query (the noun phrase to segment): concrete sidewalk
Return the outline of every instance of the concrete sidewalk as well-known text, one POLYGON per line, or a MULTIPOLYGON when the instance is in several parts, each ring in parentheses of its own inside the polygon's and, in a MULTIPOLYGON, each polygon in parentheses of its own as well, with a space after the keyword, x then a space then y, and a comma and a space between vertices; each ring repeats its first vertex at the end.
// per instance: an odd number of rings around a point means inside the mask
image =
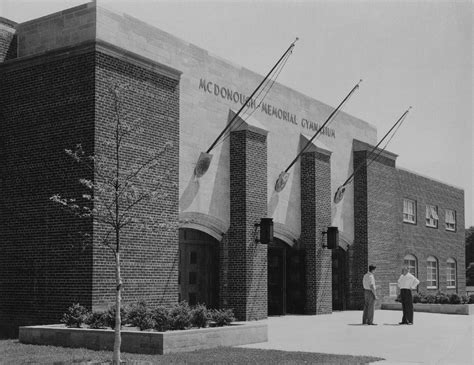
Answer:
POLYGON ((473 332, 474 316, 425 313, 415 312, 415 324, 411 326, 405 325, 398 325, 401 319, 401 311, 376 310, 374 319, 378 326, 367 326, 361 325, 362 311, 354 311, 336 312, 330 315, 304 316, 291 315, 279 317, 269 317, 268 322, 269 342, 242 346, 250 348, 274 349, 286 351, 296 351, 356 355, 371 355, 386 359, 375 364, 473 364, 474 339, 473 332))

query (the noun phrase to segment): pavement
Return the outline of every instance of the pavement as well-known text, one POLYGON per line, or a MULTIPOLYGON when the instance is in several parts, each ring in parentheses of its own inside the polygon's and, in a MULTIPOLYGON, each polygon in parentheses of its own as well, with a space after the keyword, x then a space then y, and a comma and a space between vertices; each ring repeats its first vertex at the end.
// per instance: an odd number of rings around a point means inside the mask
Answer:
POLYGON ((372 363, 378 365, 401 364, 437 364, 441 365, 462 364, 474 364, 474 335, 473 330, 474 316, 427 313, 415 312, 414 325, 398 325, 402 315, 401 311, 375 310, 374 321, 378 326, 361 325, 362 311, 350 311, 336 312, 326 315, 305 316, 301 315, 290 315, 278 317, 269 317, 268 322, 268 342, 241 346, 249 348, 272 349, 287 351, 317 352, 322 353, 356 355, 366 355, 380 357, 386 359, 372 363))

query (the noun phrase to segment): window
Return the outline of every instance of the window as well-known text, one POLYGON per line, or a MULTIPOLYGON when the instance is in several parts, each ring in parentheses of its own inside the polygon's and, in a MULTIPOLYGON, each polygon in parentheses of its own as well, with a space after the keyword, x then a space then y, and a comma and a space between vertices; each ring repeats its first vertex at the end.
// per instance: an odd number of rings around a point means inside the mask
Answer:
POLYGON ((446 230, 451 231, 455 231, 456 227, 456 218, 455 211, 453 210, 448 210, 448 208, 445 212, 445 224, 446 230))
POLYGON ((456 286, 456 262, 453 258, 449 258, 447 261, 447 287, 450 288, 455 288, 456 286))
POLYGON ((404 257, 404 267, 405 265, 408 269, 408 270, 412 275, 417 276, 417 261, 416 257, 410 254, 409 254, 404 257))
POLYGON ((412 200, 407 199, 403 199, 403 221, 405 222, 412 223, 416 223, 416 202, 412 200))
POLYGON ((438 220, 437 207, 432 205, 427 205, 426 208, 426 226, 431 227, 437 228, 438 224, 438 220))
POLYGON ((427 260, 427 288, 430 289, 436 289, 437 287, 438 279, 437 281, 438 275, 438 263, 435 257, 429 256, 427 260))

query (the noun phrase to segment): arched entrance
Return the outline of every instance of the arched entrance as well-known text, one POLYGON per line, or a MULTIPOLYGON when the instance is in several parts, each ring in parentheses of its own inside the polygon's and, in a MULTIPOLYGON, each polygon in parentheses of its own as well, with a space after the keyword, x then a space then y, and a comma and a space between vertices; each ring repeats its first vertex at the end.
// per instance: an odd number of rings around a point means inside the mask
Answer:
POLYGON ((305 305, 305 262, 304 251, 291 247, 282 241, 275 238, 273 243, 268 246, 268 315, 303 314, 305 305))
POLYGON ((219 272, 219 242, 211 236, 196 229, 184 228, 179 229, 179 271, 178 275, 179 297, 179 301, 183 300, 187 301, 190 305, 194 305, 198 303, 206 304, 208 308, 218 308, 219 272))
POLYGON ((339 247, 332 251, 332 306, 333 310, 346 310, 346 299, 347 293, 346 289, 347 281, 347 252, 343 248, 339 247))

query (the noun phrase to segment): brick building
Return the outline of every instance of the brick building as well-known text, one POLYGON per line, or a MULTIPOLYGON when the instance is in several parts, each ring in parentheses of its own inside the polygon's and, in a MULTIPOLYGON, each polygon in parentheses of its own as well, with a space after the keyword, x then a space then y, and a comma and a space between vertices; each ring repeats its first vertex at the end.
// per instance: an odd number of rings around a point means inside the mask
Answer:
POLYGON ((294 165, 285 189, 276 193, 274 182, 334 108, 277 83, 258 108, 254 103, 251 116, 242 116, 213 150, 208 172, 197 178, 195 164, 260 82, 263 76, 224 60, 141 21, 89 3, 20 24, 0 18, 0 140, 1 170, 0 323, 1 333, 14 333, 19 324, 54 323, 73 301, 95 309, 112 304, 115 292, 113 260, 103 246, 81 246, 76 234, 79 229, 90 233, 94 241, 103 229, 100 224, 89 222, 81 225, 52 205, 49 199, 55 192, 67 195, 81 194, 78 178, 95 178, 91 171, 74 168, 63 151, 80 143, 87 152, 108 157, 113 130, 113 102, 107 90, 112 84, 124 85, 122 106, 133 120, 141 120, 142 130, 128 149, 125 162, 133 166, 139 155, 173 141, 171 152, 161 161, 163 170, 177 168, 163 204, 142 206, 135 213, 137 217, 176 223, 177 229, 142 231, 130 229, 124 233, 123 271, 125 301, 144 299, 153 304, 171 304, 181 300, 217 307, 232 307, 240 319, 249 320, 285 313, 318 314, 361 306, 361 278, 370 262, 377 265, 378 290, 383 297, 392 298, 401 265, 408 264, 421 280, 420 290, 465 293, 463 190, 396 168, 396 155, 386 151, 373 163, 365 163, 368 152, 378 140, 375 127, 342 111, 294 165), (267 246, 257 242, 257 224, 262 217, 273 217, 275 240, 267 246), (359 169, 343 200, 337 206, 331 199, 338 187, 360 163, 365 167, 359 169), (326 249, 324 232, 330 224, 339 226, 340 247, 333 251, 326 249))

